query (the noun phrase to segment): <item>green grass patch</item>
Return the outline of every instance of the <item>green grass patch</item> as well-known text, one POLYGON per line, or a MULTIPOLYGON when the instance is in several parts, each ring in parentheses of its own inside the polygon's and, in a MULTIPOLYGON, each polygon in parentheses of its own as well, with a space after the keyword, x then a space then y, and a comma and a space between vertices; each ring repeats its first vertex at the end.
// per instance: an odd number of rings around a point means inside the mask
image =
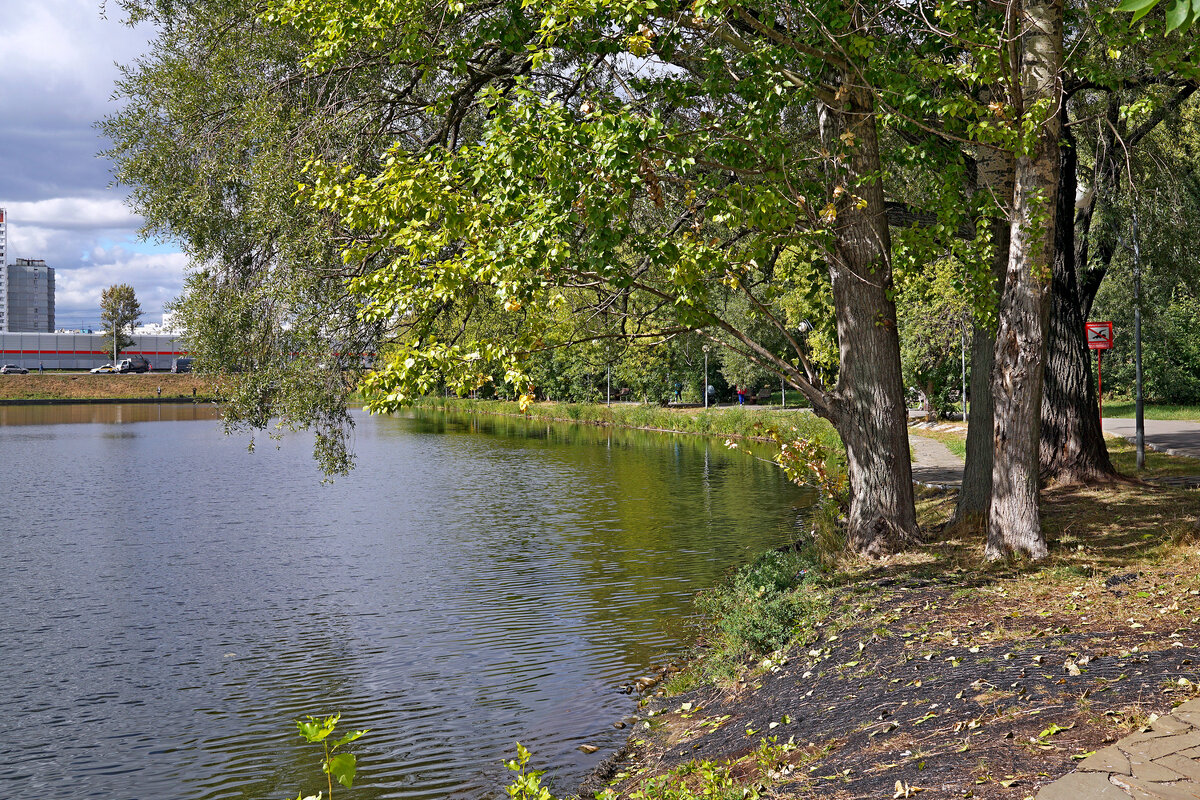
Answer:
MULTIPOLYGON (((1162 420, 1181 420, 1200 421, 1200 406, 1194 405, 1144 404, 1144 415, 1145 419, 1162 420)), ((1115 418, 1135 418, 1135 402, 1119 402, 1105 401, 1104 406, 1104 416, 1115 418)))
MULTIPOLYGON (((767 551, 750 563, 738 569, 724 582, 699 594, 695 603, 705 620, 704 647, 698 659, 689 666, 693 675, 679 678, 682 683, 694 683, 698 673, 702 681, 733 677, 748 659, 783 649, 794 643, 808 640, 821 622, 827 618, 831 610, 830 593, 821 583, 818 561, 814 553, 807 551, 767 551)), ((670 687, 678 691, 683 686, 670 687)))
POLYGON ((1136 468, 1136 445, 1123 437, 1106 436, 1106 444, 1113 466, 1122 474, 1150 478, 1180 476, 1191 476, 1200 474, 1200 459, 1196 459, 1156 452, 1148 448, 1145 452, 1145 470, 1139 474, 1136 468))
POLYGON ((794 430, 798 436, 816 441, 833 453, 841 453, 842 447, 837 433, 827 421, 806 410, 750 406, 727 406, 711 408, 674 408, 645 404, 576 404, 547 402, 532 404, 524 414, 516 402, 493 400, 476 400, 457 398, 425 398, 418 402, 421 407, 442 409, 448 411, 522 416, 532 419, 737 438, 763 438, 762 427, 771 427, 787 436, 794 430))

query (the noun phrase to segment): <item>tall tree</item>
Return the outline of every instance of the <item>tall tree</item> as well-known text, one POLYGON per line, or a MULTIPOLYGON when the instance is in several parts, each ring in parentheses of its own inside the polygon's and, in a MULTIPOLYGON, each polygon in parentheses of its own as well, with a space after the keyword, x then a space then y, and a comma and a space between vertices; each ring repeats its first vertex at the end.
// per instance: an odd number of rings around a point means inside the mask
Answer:
POLYGON ((992 491, 986 557, 994 560, 1012 552, 1038 560, 1049 554, 1039 515, 1039 440, 1045 341, 1053 260, 1059 169, 1060 104, 1062 100, 1061 70, 1063 58, 1064 0, 1014 0, 1010 5, 1013 74, 1019 77, 1009 98, 1027 134, 1021 138, 1014 164, 1013 216, 1010 237, 1008 266, 998 314, 999 324, 992 375, 992 391, 995 409, 992 491))
MULTIPOLYGON (((548 3, 498 9, 490 2, 431 8, 377 0, 369 12, 321 2, 277 2, 274 52, 264 52, 255 24, 163 24, 163 45, 124 82, 133 109, 110 121, 122 172, 142 187, 135 199, 155 222, 187 238, 209 263, 188 301, 200 323, 219 311, 211 297, 249 297, 243 326, 292 318, 316 291, 279 299, 277 289, 299 281, 263 279, 295 256, 280 250, 297 236, 283 227, 280 198, 247 180, 274 187, 277 174, 304 184, 302 217, 328 222, 347 258, 341 264, 325 256, 310 261, 350 288, 348 320, 375 335, 378 366, 361 384, 379 410, 443 383, 469 389, 497 376, 525 386, 524 360, 546 342, 545 309, 568 302, 581 317, 615 319, 621 336, 652 340, 695 330, 782 375, 843 433, 852 477, 850 539, 860 552, 883 553, 901 548, 916 535, 892 295, 891 260, 872 81, 889 80, 875 68, 879 37, 909 12, 897 4, 886 19, 857 6, 785 9, 769 26, 737 4, 714 4, 683 13, 648 4, 597 3, 592 9, 548 3), (835 387, 821 384, 779 299, 789 288, 780 268, 789 262, 820 266, 828 272, 842 357, 835 387), (393 146, 337 147, 303 123, 303 109, 349 139, 374 131, 393 146), (197 219, 210 186, 238 222, 210 229, 197 219), (727 310, 735 298, 786 347, 777 352, 727 310), (289 164, 265 160, 295 142, 289 164), (164 189, 178 174, 189 184, 173 195, 164 189), (248 220, 266 230, 231 236, 248 220), (294 167, 314 154, 307 181, 294 167), (163 161, 176 165, 169 178, 154 177, 163 161), (246 108, 267 108, 256 121, 246 120, 246 108), (387 152, 374 166, 361 154, 387 152), (303 63, 288 48, 302 42, 303 63)), ((267 388, 286 384, 253 378, 262 362, 246 372, 247 421, 263 421, 284 398, 267 388)), ((140 13, 162 17, 237 12, 215 0, 186 6, 130 2, 140 13)))
POLYGON ((132 286, 127 284, 117 284, 103 290, 100 299, 102 328, 104 335, 105 349, 112 352, 113 363, 116 364, 120 351, 133 343, 130 335, 134 326, 143 313, 132 286))

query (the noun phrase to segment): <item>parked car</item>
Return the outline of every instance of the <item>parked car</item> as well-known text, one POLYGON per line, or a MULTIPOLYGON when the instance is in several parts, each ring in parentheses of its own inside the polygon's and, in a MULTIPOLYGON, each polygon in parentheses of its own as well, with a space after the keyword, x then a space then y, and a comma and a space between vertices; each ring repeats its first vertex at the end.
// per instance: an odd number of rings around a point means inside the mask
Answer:
POLYGON ((0 374, 28 374, 28 370, 19 366, 10 364, 6 364, 0 367, 0 374))
POLYGON ((116 367, 116 372, 123 373, 144 373, 150 371, 150 365, 147 359, 141 356, 134 356, 121 360, 116 367))
POLYGON ((192 370, 192 358, 188 357, 179 357, 172 360, 171 373, 190 373, 192 370))
POLYGON ((107 363, 90 370, 90 373, 96 374, 105 373, 113 373, 117 371, 112 363, 107 363))

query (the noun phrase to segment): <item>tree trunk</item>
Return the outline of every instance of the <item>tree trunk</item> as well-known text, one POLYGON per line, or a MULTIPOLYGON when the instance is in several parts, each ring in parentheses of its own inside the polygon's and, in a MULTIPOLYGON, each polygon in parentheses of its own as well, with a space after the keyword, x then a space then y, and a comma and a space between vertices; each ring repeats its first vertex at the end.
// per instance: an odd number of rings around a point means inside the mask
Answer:
MULTIPOLYGON (((986 529, 991 504, 992 484, 994 409, 991 381, 997 330, 991 319, 977 318, 974 323, 971 348, 972 368, 970 383, 970 414, 968 422, 963 480, 952 526, 982 531, 986 529)), ((1003 295, 1009 252, 1009 224, 1006 217, 1012 203, 1013 181, 1013 162, 1010 154, 991 148, 981 148, 977 156, 980 189, 994 198, 997 213, 987 222, 991 227, 993 245, 992 276, 997 298, 1003 295)))
POLYGON ((854 134, 845 169, 831 168, 831 177, 845 181, 846 192, 840 204, 829 265, 841 361, 837 385, 830 394, 830 417, 846 448, 850 494, 848 546, 857 553, 875 557, 899 551, 918 536, 915 511, 907 426, 890 261, 890 238, 884 203, 874 107, 870 93, 847 80, 844 105, 840 110, 821 106, 821 133, 825 142, 836 143, 844 133, 854 134), (867 201, 864 209, 857 209, 852 195, 867 201))
POLYGON ((1062 100, 1060 73, 1062 64, 1064 0, 1026 0, 1020 19, 1021 86, 1020 119, 1035 114, 1036 136, 1015 160, 1014 204, 1005 292, 1001 298, 992 385, 995 408, 992 495, 986 557, 995 560, 1009 553, 1023 553, 1036 560, 1049 555, 1038 510, 1040 412, 1055 226, 1059 165, 1058 140, 1061 128, 1057 110, 1062 100))
MULTIPOLYGON (((1076 255, 1074 202, 1077 186, 1077 158, 1074 137, 1068 128, 1064 128, 1060 152, 1060 174, 1056 220, 1054 268, 1041 418, 1041 473, 1043 480, 1066 484, 1110 481, 1116 476, 1104 441, 1090 368, 1091 355, 1086 343, 1076 276, 1076 255)), ((1065 105, 1062 117, 1066 118, 1065 105)))

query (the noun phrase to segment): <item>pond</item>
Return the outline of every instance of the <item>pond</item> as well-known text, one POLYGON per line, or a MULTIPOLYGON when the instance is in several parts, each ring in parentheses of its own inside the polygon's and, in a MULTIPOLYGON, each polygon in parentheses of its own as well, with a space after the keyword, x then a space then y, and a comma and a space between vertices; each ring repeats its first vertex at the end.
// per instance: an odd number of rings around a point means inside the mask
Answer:
POLYGON ((527 745, 558 790, 566 794, 629 733, 613 726, 635 709, 622 684, 685 650, 693 627, 693 594, 757 552, 795 540, 810 496, 788 483, 775 467, 715 440, 488 417, 414 413, 388 418, 358 416, 354 442, 359 464, 351 476, 322 484, 305 434, 260 441, 251 453, 245 437, 224 437, 210 405, 0 407, 0 555, 4 562, 0 627, 8 638, 0 662, 8 732, 0 741, 0 784, 10 796, 53 798, 281 798, 324 788, 317 754, 295 734, 295 718, 341 711, 343 728, 371 728, 355 746, 360 764, 352 798, 500 797, 517 740, 527 745), (591 756, 578 751, 583 743, 602 748, 591 756))

